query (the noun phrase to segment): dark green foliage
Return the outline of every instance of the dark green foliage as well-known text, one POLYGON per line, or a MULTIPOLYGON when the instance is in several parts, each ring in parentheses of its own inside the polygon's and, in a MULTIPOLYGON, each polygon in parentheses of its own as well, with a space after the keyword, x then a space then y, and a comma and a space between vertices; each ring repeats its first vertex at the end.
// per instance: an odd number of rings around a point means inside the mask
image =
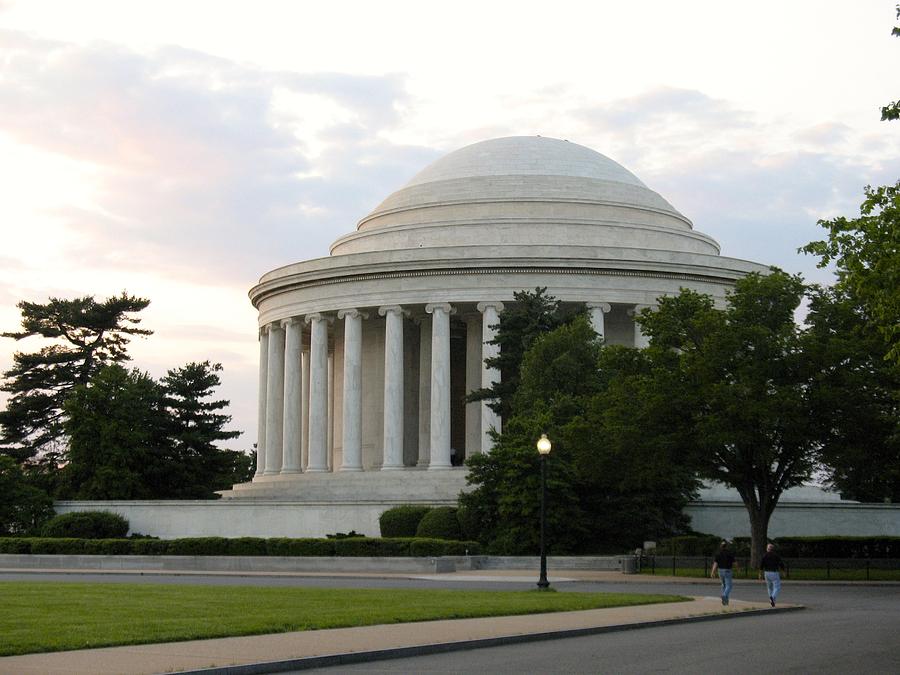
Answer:
POLYGON ((414 538, 410 544, 410 555, 418 557, 459 556, 472 555, 479 555, 480 551, 480 546, 478 542, 470 541, 453 541, 442 539, 414 538))
POLYGON ((331 556, 335 555, 335 547, 333 541, 326 539, 300 538, 296 539, 286 538, 271 538, 266 540, 266 554, 270 556, 301 557, 331 556))
POLYGON ((409 556, 410 544, 410 539, 384 539, 359 537, 361 538, 334 539, 335 555, 345 557, 409 556))
POLYGON ((425 514, 430 511, 431 507, 414 505, 403 505, 391 508, 382 513, 379 518, 380 532, 382 537, 411 537, 416 536, 416 531, 420 522, 425 514))
POLYGON ((887 348, 868 317, 865 306, 841 288, 812 288, 804 347, 818 365, 813 391, 814 416, 823 422, 821 455, 831 486, 846 498, 865 502, 900 501, 900 366, 886 359, 887 348))
POLYGON ((88 539, 84 541, 83 553, 87 555, 133 555, 133 544, 132 540, 126 539, 88 539))
POLYGON ((491 408, 505 419, 509 419, 513 411, 513 396, 518 388, 522 361, 525 353, 539 336, 572 321, 574 317, 584 313, 584 305, 564 306, 557 300, 545 294, 547 289, 538 287, 534 292, 524 291, 514 293, 514 302, 507 305, 500 314, 495 338, 489 343, 500 346, 500 354, 496 357, 486 359, 485 363, 490 367, 499 369, 502 380, 489 389, 479 389, 471 393, 468 400, 475 401, 487 399, 491 408))
POLYGON ((64 402, 76 386, 85 385, 105 365, 129 360, 126 351, 130 335, 150 335, 151 331, 136 328, 141 320, 133 316, 148 306, 149 300, 121 294, 99 302, 91 296, 69 300, 50 298, 46 304, 18 302, 22 315, 22 331, 6 332, 2 336, 19 340, 33 336, 40 336, 53 342, 36 353, 15 353, 13 367, 4 373, 5 380, 0 388, 12 394, 5 411, 0 411, 0 428, 2 432, 0 451, 12 456, 21 462, 41 455, 37 460, 53 467, 65 453, 65 440, 63 428, 66 416, 63 409, 64 402))
POLYGON ((128 521, 120 515, 103 511, 86 511, 82 512, 74 512, 58 515, 49 520, 43 527, 41 531, 41 537, 96 539, 123 538, 127 535, 129 527, 128 521))
POLYGON ((778 551, 783 557, 815 558, 900 558, 900 537, 886 537, 780 537, 775 539, 778 551))
POLYGON ((229 555, 229 539, 222 537, 198 537, 194 538, 184 538, 168 540, 167 555, 202 555, 225 556, 229 555))
POLYGON ((227 555, 236 556, 267 556, 267 541, 265 538, 251 537, 239 537, 237 538, 231 538, 227 540, 227 555))
POLYGON ((153 539, 131 539, 131 555, 167 555, 169 542, 165 540, 153 539))
MULTIPOLYGON (((658 555, 693 556, 713 556, 718 552, 722 538, 716 535, 704 534, 696 534, 692 535, 683 535, 669 538, 658 542, 655 552, 658 555)), ((735 551, 733 546, 731 551, 735 551)))
POLYGON ((0 537, 0 554, 31 554, 31 538, 7 537, 0 537))
POLYGON ((242 453, 217 448, 212 442, 236 436, 238 432, 225 432, 220 429, 230 418, 213 411, 227 405, 227 401, 205 402, 219 382, 218 372, 222 367, 205 362, 173 370, 159 383, 139 371, 127 371, 117 364, 104 368, 85 386, 77 387, 66 404, 66 429, 70 437, 69 463, 61 473, 60 496, 78 499, 120 499, 215 498, 215 491, 249 479, 251 459, 242 453))
POLYGON ((21 536, 31 534, 37 531, 45 521, 53 515, 52 500, 45 491, 35 486, 31 477, 24 472, 11 457, 0 454, 0 536, 21 536))
POLYGON ((342 532, 338 532, 329 534, 325 534, 327 539, 340 539, 360 537, 365 536, 358 533, 354 530, 350 530, 352 531, 346 533, 342 532))
POLYGON ((644 310, 638 319, 646 333, 652 337, 651 352, 669 355, 684 390, 682 411, 689 416, 703 476, 737 489, 748 512, 753 540, 752 565, 756 566, 765 546, 769 520, 783 491, 808 479, 816 465, 819 433, 811 392, 818 366, 803 349, 802 334, 793 317, 806 289, 801 279, 775 269, 768 275, 751 274, 737 281, 724 310, 714 308, 711 298, 683 288, 679 296, 659 298, 659 311, 644 310))
POLYGON ((84 554, 85 543, 92 540, 75 538, 31 538, 31 554, 73 555, 84 554))
POLYGON ((416 538, 427 538, 451 540, 457 541, 461 539, 461 533, 457 515, 457 509, 453 507, 436 507, 425 513, 420 522, 415 534, 416 538))
POLYGON ((505 422, 503 431, 490 455, 477 455, 469 460, 469 482, 475 489, 459 498, 465 512, 466 536, 476 536, 491 553, 511 555, 537 553, 539 540, 540 460, 534 443, 545 432, 554 444, 547 461, 548 510, 548 550, 554 554, 590 553, 636 547, 645 539, 657 539, 683 530, 687 525, 681 511, 696 486, 690 435, 685 426, 679 383, 669 376, 657 382, 653 375, 668 365, 662 355, 658 364, 643 352, 619 347, 601 347, 586 317, 581 316, 536 340, 523 359, 521 384, 514 398, 514 416, 505 422))

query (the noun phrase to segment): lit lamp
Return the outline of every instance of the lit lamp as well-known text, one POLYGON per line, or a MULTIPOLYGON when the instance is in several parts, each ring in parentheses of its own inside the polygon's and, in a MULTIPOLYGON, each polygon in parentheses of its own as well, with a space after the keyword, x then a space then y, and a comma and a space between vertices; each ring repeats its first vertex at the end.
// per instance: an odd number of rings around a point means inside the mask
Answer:
POLYGON ((540 523, 540 576, 537 585, 539 589, 544 590, 548 588, 550 584, 547 578, 545 542, 545 519, 546 485, 546 459, 552 448, 551 441, 547 438, 546 434, 542 434, 540 438, 537 442, 537 449, 540 455, 541 465, 541 490, 540 523))

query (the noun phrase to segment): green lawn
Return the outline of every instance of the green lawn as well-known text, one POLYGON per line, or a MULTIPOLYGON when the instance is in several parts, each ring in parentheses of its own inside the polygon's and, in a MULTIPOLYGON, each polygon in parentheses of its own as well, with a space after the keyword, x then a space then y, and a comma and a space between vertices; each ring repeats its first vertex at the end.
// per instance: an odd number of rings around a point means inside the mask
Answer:
POLYGON ((679 601, 688 599, 681 596, 589 593, 429 590, 322 589, 231 586, 193 586, 84 583, 36 583, 0 582, 0 656, 28 653, 109 646, 416 621, 566 611, 679 601))

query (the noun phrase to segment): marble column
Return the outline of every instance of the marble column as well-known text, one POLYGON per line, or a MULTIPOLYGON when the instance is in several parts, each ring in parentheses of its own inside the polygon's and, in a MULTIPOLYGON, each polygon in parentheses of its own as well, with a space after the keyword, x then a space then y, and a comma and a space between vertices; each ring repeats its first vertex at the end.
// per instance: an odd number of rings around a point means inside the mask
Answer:
POLYGON ((426 312, 432 314, 431 367, 431 376, 430 455, 429 470, 451 469, 450 398, 450 341, 449 318, 452 307, 445 303, 426 304, 426 312))
MULTIPOLYGON (((482 327, 480 314, 471 314, 464 317, 466 328, 465 374, 465 392, 467 396, 481 387, 482 353, 482 327)), ((479 401, 465 403, 465 457, 470 457, 481 452, 481 405, 479 401)))
POLYGON ((300 319, 294 318, 282 322, 285 332, 285 366, 283 432, 283 461, 281 474, 300 473, 302 421, 301 420, 302 386, 301 358, 302 324, 300 319))
POLYGON ((282 465, 283 444, 284 381, 285 347, 285 332, 279 323, 269 324, 267 390, 266 427, 266 458, 264 475, 272 475, 280 473, 282 465))
POLYGON ((328 354, 327 363, 327 415, 326 438, 326 462, 328 471, 333 471, 334 433, 334 354, 332 352, 328 354))
POLYGON ((309 447, 309 412, 310 390, 310 355, 308 350, 304 350, 301 355, 301 375, 302 379, 301 398, 301 470, 305 471, 308 465, 309 457, 308 449, 309 447))
POLYGON ((403 419, 404 399, 403 384, 404 380, 403 367, 403 308, 397 305, 379 307, 379 314, 385 317, 385 349, 383 431, 383 461, 381 470, 403 470, 403 419))
POLYGON ((327 434, 328 412, 327 388, 328 346, 328 319, 320 313, 313 313, 305 317, 311 328, 309 408, 308 463, 306 470, 311 473, 327 471, 327 434))
MULTIPOLYGON (((499 321, 499 312, 503 310, 503 302, 480 302, 476 307, 482 314, 482 359, 481 388, 491 388, 493 384, 501 381, 501 375, 498 369, 485 365, 485 359, 499 357, 499 346, 490 342, 495 338, 499 321)), ((490 435, 490 429, 501 432, 502 424, 500 416, 490 408, 487 401, 483 400, 479 403, 481 407, 481 450, 485 453, 490 452, 493 446, 493 441, 490 435)))
POLYGON ((431 316, 427 315, 420 318, 419 326, 420 332, 419 357, 419 375, 418 456, 417 466, 427 468, 430 460, 430 436, 431 422, 430 418, 431 384, 431 329, 432 321, 431 316))
POLYGON ((362 421, 362 322, 364 315, 354 308, 338 311, 337 317, 344 320, 344 350, 342 448, 343 453, 341 471, 362 471, 362 450, 361 443, 362 421))
POLYGON ((259 367, 258 390, 258 416, 257 465, 255 475, 262 475, 265 467, 266 426, 267 394, 268 352, 268 330, 263 326, 259 331, 259 367))
POLYGON ((607 303, 587 303, 586 306, 588 310, 591 326, 601 340, 605 340, 605 314, 611 311, 611 305, 607 303))
POLYGON ((645 335, 636 319, 637 315, 640 314, 643 309, 652 309, 653 305, 638 304, 631 310, 627 313, 634 319, 634 347, 640 349, 648 347, 650 343, 649 336, 645 335))

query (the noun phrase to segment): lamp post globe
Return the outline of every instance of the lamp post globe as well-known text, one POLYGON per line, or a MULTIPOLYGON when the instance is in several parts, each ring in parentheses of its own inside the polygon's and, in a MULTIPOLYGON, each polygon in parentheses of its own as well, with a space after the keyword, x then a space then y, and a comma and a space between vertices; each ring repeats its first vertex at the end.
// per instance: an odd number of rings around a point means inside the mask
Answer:
POLYGON ((550 586, 547 576, 545 540, 545 534, 546 520, 545 513, 546 491, 546 459, 552 448, 552 443, 543 433, 537 443, 537 449, 539 453, 541 462, 541 491, 540 514, 540 575, 537 583, 538 589, 545 590, 550 586))

